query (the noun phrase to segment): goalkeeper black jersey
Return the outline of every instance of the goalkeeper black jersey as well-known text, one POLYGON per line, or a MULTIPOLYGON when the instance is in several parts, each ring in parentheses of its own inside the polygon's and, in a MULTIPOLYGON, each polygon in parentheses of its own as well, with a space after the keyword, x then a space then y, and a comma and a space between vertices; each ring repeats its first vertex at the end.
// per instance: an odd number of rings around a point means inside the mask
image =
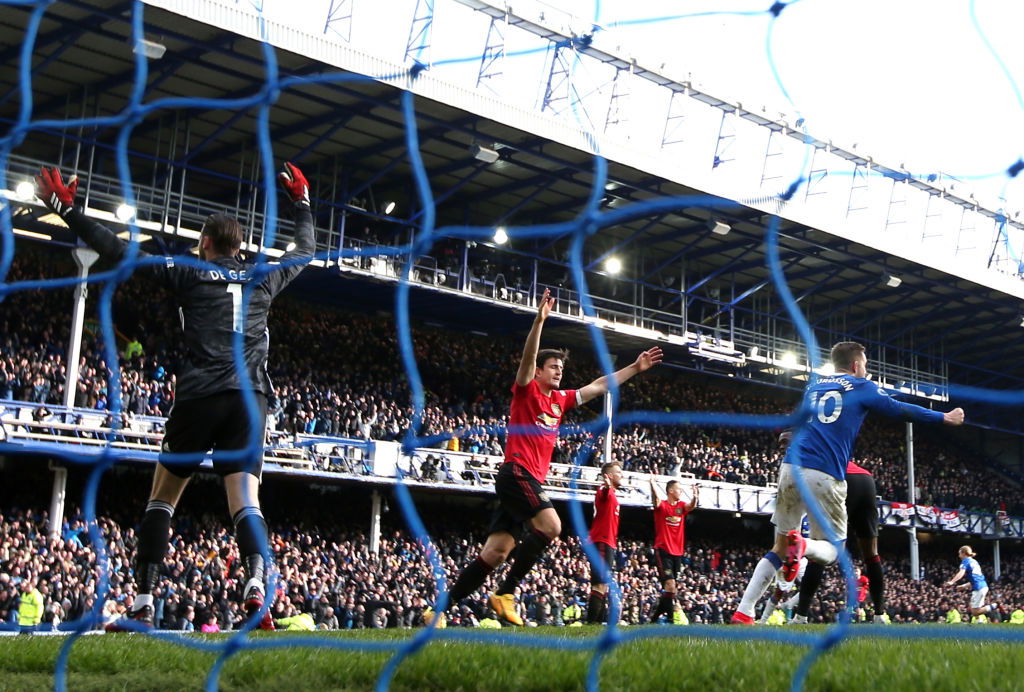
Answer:
MULTIPOLYGON (((216 259, 205 268, 182 263, 180 258, 168 256, 157 263, 143 265, 138 270, 151 273, 168 287, 175 296, 186 352, 184 362, 178 364, 175 400, 182 401, 243 388, 238 370, 243 366, 254 390, 270 396, 272 388, 267 369, 270 336, 267 321, 272 300, 302 271, 314 252, 313 222, 308 206, 300 203, 295 206, 294 249, 282 255, 276 264, 264 265, 262 275, 256 275, 257 265, 234 257, 216 259), (242 334, 242 362, 236 367, 233 341, 236 333, 242 334)), ((65 219, 73 231, 105 259, 119 262, 127 245, 108 229, 75 209, 65 219)), ((139 258, 150 256, 140 251, 139 258)))

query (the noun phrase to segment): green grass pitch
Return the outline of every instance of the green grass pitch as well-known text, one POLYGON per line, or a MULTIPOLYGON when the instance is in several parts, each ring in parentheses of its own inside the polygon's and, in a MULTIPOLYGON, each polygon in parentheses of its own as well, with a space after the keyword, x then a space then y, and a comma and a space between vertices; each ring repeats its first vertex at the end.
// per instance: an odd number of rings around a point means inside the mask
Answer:
MULTIPOLYGON (((930 639, 857 637, 840 644, 815 664, 808 679, 807 690, 958 690, 1024 690, 1024 644, 979 641, 966 638, 930 639)), ((738 641, 685 636, 660 636, 623 643, 605 658, 600 670, 602 690, 785 690, 806 647, 759 640, 738 641)), ((584 685, 591 652, 435 640, 400 665, 392 683, 392 690, 580 690, 584 685)), ((69 661, 68 690, 202 690, 215 655, 135 635, 86 636, 75 643, 69 661)), ((219 687, 224 690, 371 690, 390 652, 365 653, 321 647, 290 647, 240 652, 223 667, 219 687)), ((63 637, 16 636, 0 638, 0 690, 40 690, 52 688, 54 665, 63 637)), ((409 631, 361 631, 315 635, 326 641, 397 641, 417 634, 409 631)), ((571 641, 598 635, 596 628, 543 628, 512 633, 516 637, 552 636, 571 641)), ((253 640, 278 643, 297 638, 290 633, 256 633, 253 640)), ((684 634, 684 628, 659 627, 657 635, 684 634)), ((988 628, 964 625, 964 634, 979 634, 988 628)), ((900 626, 897 631, 908 634, 925 626, 900 626)), ((814 634, 823 628, 810 626, 794 630, 814 634)), ((217 635, 193 635, 213 642, 224 638, 217 635)), ((1009 624, 996 627, 1006 633, 1009 624)))

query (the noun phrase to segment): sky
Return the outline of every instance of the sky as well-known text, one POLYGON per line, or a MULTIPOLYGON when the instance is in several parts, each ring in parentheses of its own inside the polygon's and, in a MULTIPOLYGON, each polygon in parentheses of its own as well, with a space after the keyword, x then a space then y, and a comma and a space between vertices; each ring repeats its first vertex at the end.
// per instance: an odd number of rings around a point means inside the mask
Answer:
MULTIPOLYGON (((940 171, 963 177, 999 174, 993 184, 1001 185, 1008 179, 1002 174, 1023 152, 1024 114, 1013 79, 1024 81, 1024 49, 1017 35, 1024 16, 1022 3, 981 0, 972 4, 978 25, 1006 66, 1009 77, 984 42, 971 16, 972 2, 945 0, 861 0, 855 4, 828 0, 802 0, 785 7, 773 24, 769 15, 720 14, 615 28, 627 42, 645 42, 701 79, 743 99, 801 114, 813 135, 858 144, 858 150, 872 152, 876 158, 906 164, 911 171, 940 171), (778 82, 768 62, 769 49, 777 68, 778 82)), ((733 11, 762 11, 768 3, 738 0, 689 2, 658 0, 601 3, 601 23, 612 24, 638 17, 733 11)), ((575 1, 577 11, 594 3, 575 1)))
MULTIPOLYGON (((550 8, 552 17, 572 14, 581 28, 597 24, 601 33, 648 64, 665 64, 668 73, 688 75, 708 91, 796 118, 803 117, 810 134, 846 147, 856 143, 857 151, 893 167, 902 164, 914 174, 941 172, 970 181, 973 187, 1006 199, 1007 210, 1024 209, 1024 185, 1004 174, 1024 153, 1024 111, 1015 80, 1024 84, 1024 44, 1016 35, 1024 19, 1024 3, 995 0, 861 0, 853 4, 830 0, 793 0, 772 20, 766 0, 520 0, 512 6, 550 8)), ((487 17, 452 0, 437 0, 429 56, 434 73, 460 83, 474 84, 488 24, 487 17)), ((415 0, 351 0, 355 9, 351 45, 402 62, 415 0)), ((523 54, 506 59, 501 95, 536 109, 544 87, 546 41, 523 31, 507 31, 507 52, 523 54)), ((294 13, 294 0, 261 0, 265 17, 324 34, 329 10, 341 0, 303 0, 303 13, 294 13)), ((636 92, 632 125, 635 133, 660 131, 664 108, 643 108, 642 90, 636 92)), ((608 76, 581 63, 575 76, 582 94, 601 87, 608 76)), ((247 0, 220 0, 228 5, 244 6, 247 0)), ((604 122, 588 122, 599 129, 604 122)))

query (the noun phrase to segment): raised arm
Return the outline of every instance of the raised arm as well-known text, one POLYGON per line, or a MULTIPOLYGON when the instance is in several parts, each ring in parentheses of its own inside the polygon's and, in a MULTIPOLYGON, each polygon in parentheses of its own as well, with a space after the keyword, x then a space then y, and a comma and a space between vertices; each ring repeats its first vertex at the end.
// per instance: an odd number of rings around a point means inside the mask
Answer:
MULTIPOLYGON (((79 182, 77 176, 72 176, 65 185, 59 169, 42 167, 36 179, 37 194, 47 207, 62 218, 72 231, 84 242, 106 260, 119 261, 123 254, 126 243, 104 226, 75 208, 75 198, 79 182)), ((140 257, 147 254, 140 251, 140 257)))
POLYGON ((538 306, 538 311, 530 331, 527 337, 516 378, 516 384, 525 388, 534 378, 536 367, 536 362, 543 325, 554 305, 554 299, 550 297, 550 291, 546 288, 538 306))
MULTIPOLYGON (((634 376, 647 370, 661 362, 663 355, 660 347, 655 347, 641 353, 631 365, 613 373, 616 383, 620 386, 634 376)), ((608 376, 602 376, 579 390, 581 404, 606 393, 608 389, 608 376)))
POLYGON ((280 182, 293 205, 294 223, 293 237, 294 247, 280 257, 281 268, 274 272, 267 278, 273 295, 277 294, 301 272, 313 257, 315 249, 314 226, 310 208, 309 183, 300 169, 287 161, 278 176, 280 182))
POLYGON ((699 486, 695 483, 691 488, 691 500, 688 504, 686 508, 687 513, 691 512, 698 506, 699 486))
POLYGON ((893 418, 898 418, 914 422, 927 423, 943 423, 947 425, 956 426, 963 424, 965 415, 963 409, 959 407, 945 413, 930 410, 914 404, 896 401, 887 395, 873 383, 869 383, 875 390, 867 392, 864 401, 865 405, 869 410, 893 418))
POLYGON ((650 484, 651 494, 652 507, 656 510, 659 505, 661 500, 658 489, 654 474, 652 473, 649 479, 650 484))

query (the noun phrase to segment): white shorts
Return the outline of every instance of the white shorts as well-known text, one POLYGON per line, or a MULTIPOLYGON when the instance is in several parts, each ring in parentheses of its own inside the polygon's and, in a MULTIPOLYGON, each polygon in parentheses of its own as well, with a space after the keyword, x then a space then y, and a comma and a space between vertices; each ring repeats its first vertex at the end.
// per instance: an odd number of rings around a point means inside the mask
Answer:
POLYGON ((980 608, 984 605, 989 588, 987 586, 980 589, 971 591, 970 607, 975 609, 980 608))
MULTIPOLYGON (((793 530, 799 530, 803 515, 807 513, 810 526, 810 539, 825 540, 829 537, 824 528, 820 526, 811 512, 807 510, 792 472, 792 464, 782 463, 778 478, 778 488, 775 509, 771 519, 778 533, 785 534, 793 530)), ((826 473, 815 469, 801 468, 803 478, 812 496, 816 500, 827 520, 828 526, 836 540, 845 540, 847 535, 847 513, 846 506, 847 484, 845 480, 840 481, 826 473)))

